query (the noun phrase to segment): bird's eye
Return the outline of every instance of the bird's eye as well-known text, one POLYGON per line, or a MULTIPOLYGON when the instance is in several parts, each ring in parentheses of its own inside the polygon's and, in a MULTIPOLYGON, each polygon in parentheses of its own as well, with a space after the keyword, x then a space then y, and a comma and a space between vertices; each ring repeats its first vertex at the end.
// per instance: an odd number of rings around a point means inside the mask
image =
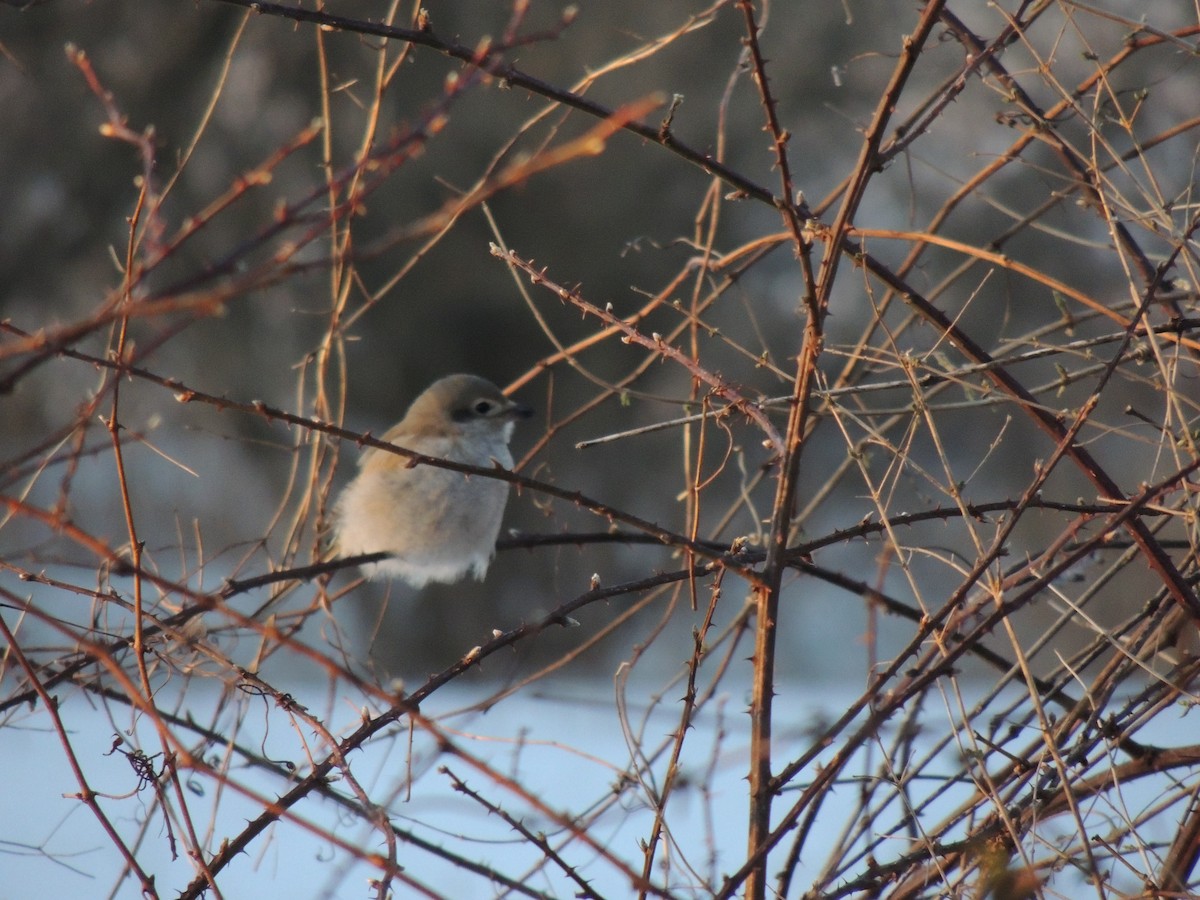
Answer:
POLYGON ((491 401, 485 400, 478 400, 473 407, 473 411, 478 415, 485 416, 491 413, 494 409, 494 405, 491 401))

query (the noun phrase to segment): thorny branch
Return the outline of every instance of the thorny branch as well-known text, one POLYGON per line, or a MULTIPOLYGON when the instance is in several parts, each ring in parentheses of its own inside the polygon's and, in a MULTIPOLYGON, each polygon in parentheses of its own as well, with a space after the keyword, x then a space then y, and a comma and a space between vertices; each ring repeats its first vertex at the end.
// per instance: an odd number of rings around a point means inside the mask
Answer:
MULTIPOLYGON (((520 1, 498 10, 401 7, 367 18, 256 0, 199 4, 199 56, 180 49, 179 108, 159 126, 103 45, 71 36, 68 67, 102 136, 134 149, 118 177, 88 155, 86 194, 113 183, 116 205, 55 220, 109 226, 114 277, 86 241, 48 264, 31 244, 0 322, 0 728, 19 729, 38 752, 3 760, 21 786, 92 814, 61 819, 71 841, 109 851, 87 860, 113 893, 264 894, 265 857, 334 861, 319 891, 436 896, 1099 896, 1194 894, 1198 885, 1200 755, 1179 724, 1198 700, 1199 405, 1194 109, 1199 23, 1153 10, 1141 18, 1063 0, 1018 0, 1000 8, 931 0, 881 25, 796 5, 720 0, 687 12, 613 7, 607 18, 520 1), (402 596, 344 571, 374 558, 329 559, 323 530, 355 447, 509 483, 514 527, 484 585, 402 596), (427 350, 439 366, 476 351, 543 412, 520 466, 472 467, 396 448, 343 421, 366 418, 372 389, 394 407, 427 350), (484 262, 491 255, 563 302, 541 304, 520 278, 523 307, 484 262), (226 54, 198 107, 191 83, 209 71, 215 34, 226 54), (178 114, 196 133, 177 150, 178 114), (822 200, 804 199, 819 184, 835 185, 822 200)), ((98 142, 48 90, 22 31, 43 11, 36 3, 6 30, 4 55, 41 106, 73 126, 56 141, 82 157, 98 142)), ((14 226, 37 223, 24 146, 12 165, 14 226)), ((19 837, 52 864, 55 829, 19 837)))

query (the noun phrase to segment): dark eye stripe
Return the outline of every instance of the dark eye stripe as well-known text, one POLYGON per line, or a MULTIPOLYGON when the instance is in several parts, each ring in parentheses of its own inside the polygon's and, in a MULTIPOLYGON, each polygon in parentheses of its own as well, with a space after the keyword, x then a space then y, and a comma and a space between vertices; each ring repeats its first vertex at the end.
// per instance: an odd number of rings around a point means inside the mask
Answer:
POLYGON ((464 422, 483 417, 489 416, 495 412, 496 406, 493 402, 486 400, 479 400, 470 406, 464 407, 459 407, 453 410, 451 417, 454 422, 464 422))

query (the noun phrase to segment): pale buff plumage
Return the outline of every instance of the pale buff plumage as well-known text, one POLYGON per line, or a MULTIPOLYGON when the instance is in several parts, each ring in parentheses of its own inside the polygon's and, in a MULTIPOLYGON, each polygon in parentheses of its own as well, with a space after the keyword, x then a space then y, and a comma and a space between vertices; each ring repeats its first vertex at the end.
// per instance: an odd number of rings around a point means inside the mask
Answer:
MULTIPOLYGON (((362 567, 369 578, 397 577, 419 587, 429 582, 452 582, 469 573, 482 580, 490 563, 509 492, 508 482, 428 465, 411 466, 409 458, 370 447, 361 454, 359 473, 340 495, 335 514, 335 551, 340 558, 381 551, 393 554, 391 558, 362 567)), ((414 400, 403 419, 382 437, 385 441, 427 456, 483 467, 514 465, 508 445, 516 420, 530 416, 532 410, 505 397, 497 387, 481 377, 458 374, 439 379, 414 400)))

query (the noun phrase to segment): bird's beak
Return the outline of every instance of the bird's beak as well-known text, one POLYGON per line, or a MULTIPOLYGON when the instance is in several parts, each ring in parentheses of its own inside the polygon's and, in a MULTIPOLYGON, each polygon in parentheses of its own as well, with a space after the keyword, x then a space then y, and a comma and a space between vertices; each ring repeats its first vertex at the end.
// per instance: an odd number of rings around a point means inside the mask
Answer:
POLYGON ((506 415, 512 420, 525 419, 532 417, 535 411, 532 407, 516 402, 512 402, 507 411, 506 415))

